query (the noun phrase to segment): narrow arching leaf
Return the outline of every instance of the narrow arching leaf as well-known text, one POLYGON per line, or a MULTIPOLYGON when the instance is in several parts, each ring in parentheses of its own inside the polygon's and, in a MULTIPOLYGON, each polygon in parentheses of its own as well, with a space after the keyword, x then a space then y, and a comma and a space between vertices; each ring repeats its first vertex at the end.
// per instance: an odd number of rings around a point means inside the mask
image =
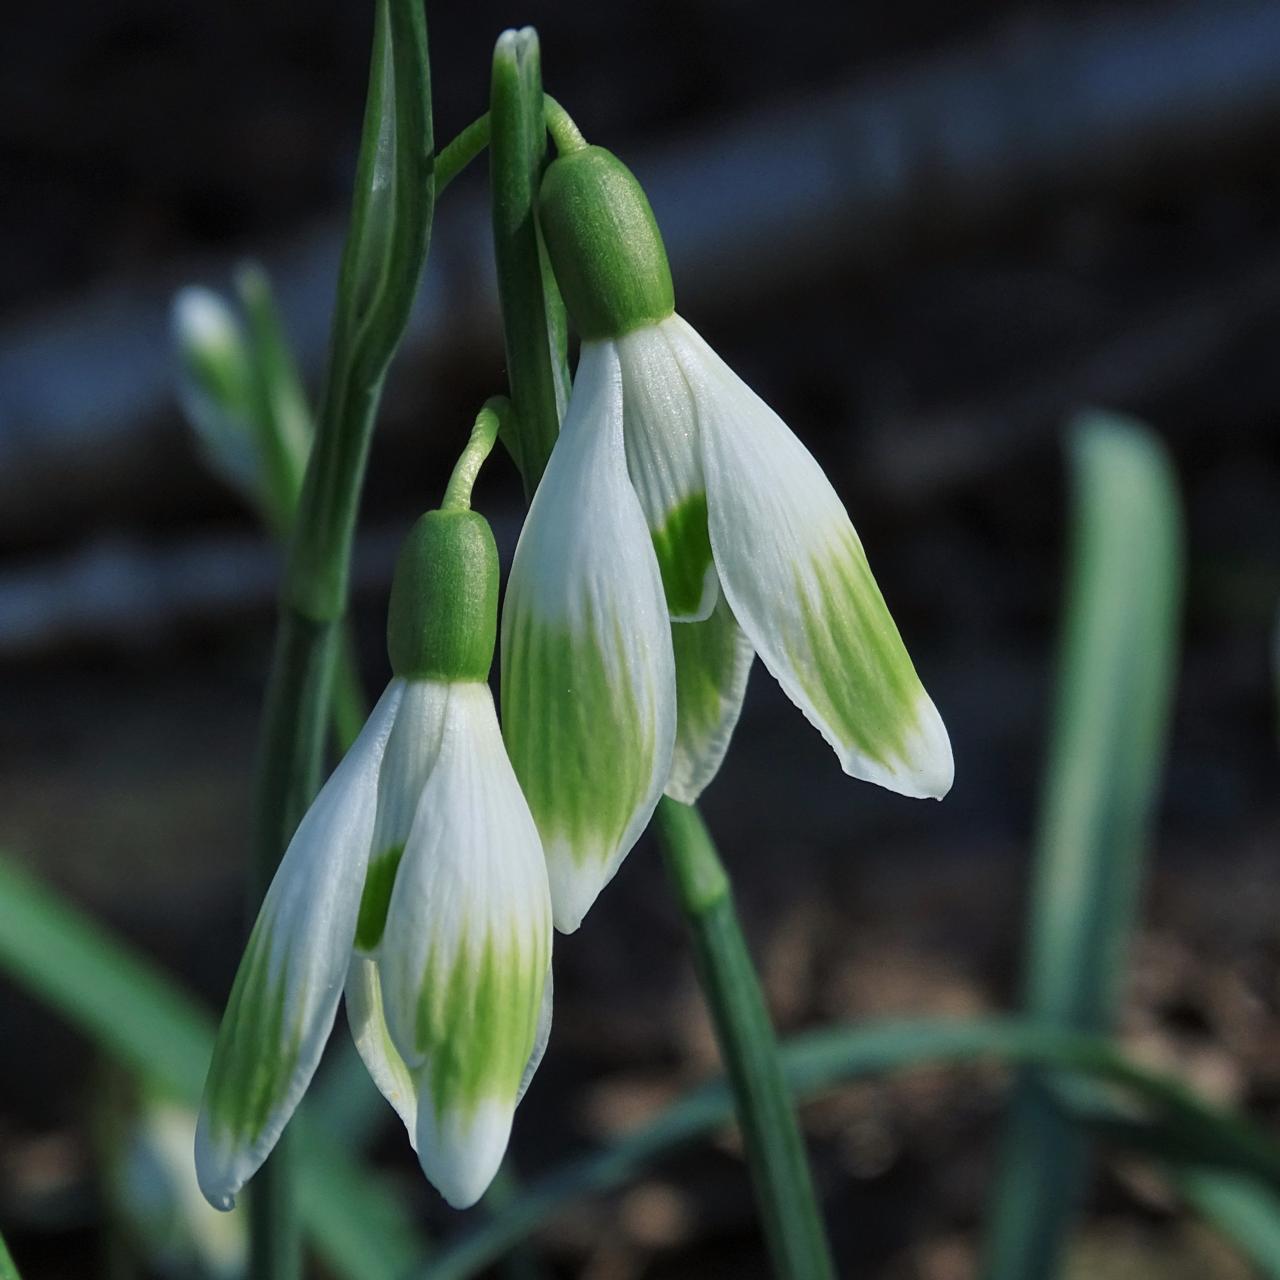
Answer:
MULTIPOLYGON (((1096 1037, 1038 1026, 1026 1020, 992 1018, 968 1020, 912 1020, 829 1028, 793 1038, 779 1046, 784 1078, 797 1099, 817 1096, 841 1083, 909 1067, 989 1059, 1047 1067, 1121 1088, 1128 1099, 1150 1110, 1151 1123, 1175 1134, 1182 1150, 1194 1151, 1198 1142, 1210 1142, 1217 1167, 1230 1164, 1273 1189, 1280 1189, 1280 1149, 1240 1117, 1198 1101, 1180 1082, 1132 1063, 1109 1043, 1096 1037)), ((634 1133, 531 1181, 506 1207, 502 1217, 460 1237, 437 1254, 421 1280, 460 1280, 480 1274, 506 1251, 587 1195, 602 1195, 628 1184, 678 1149, 712 1133, 732 1121, 735 1104, 725 1082, 718 1079, 684 1096, 634 1133)))

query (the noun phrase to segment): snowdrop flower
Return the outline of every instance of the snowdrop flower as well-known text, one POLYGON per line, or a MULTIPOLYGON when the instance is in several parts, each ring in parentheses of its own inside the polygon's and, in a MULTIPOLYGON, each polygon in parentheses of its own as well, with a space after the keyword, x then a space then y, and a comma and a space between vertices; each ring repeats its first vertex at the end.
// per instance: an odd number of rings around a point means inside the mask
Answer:
POLYGON ((919 681, 842 502, 809 451, 677 313, 665 251, 644 192, 611 152, 586 146, 563 154, 548 168, 540 193, 540 219, 552 265, 583 346, 566 419, 519 542, 502 616, 504 727, 509 751, 543 838, 558 928, 572 931, 635 842, 663 792, 690 804, 718 771, 740 711, 753 652, 833 748, 845 772, 908 796, 942 797, 952 784, 953 762, 945 727, 919 681))
POLYGON ((468 510, 430 512, 416 524, 401 555, 392 592, 388 631, 393 678, 356 741, 301 822, 267 895, 237 975, 215 1049, 197 1131, 196 1163, 201 1189, 212 1204, 223 1209, 269 1154, 317 1067, 345 985, 348 1021, 369 1073, 403 1119, 426 1176, 457 1209, 474 1204, 493 1178, 506 1148, 515 1107, 540 1059, 550 1026, 551 908, 539 836, 504 749, 487 680, 495 642, 498 565, 488 523, 468 510))

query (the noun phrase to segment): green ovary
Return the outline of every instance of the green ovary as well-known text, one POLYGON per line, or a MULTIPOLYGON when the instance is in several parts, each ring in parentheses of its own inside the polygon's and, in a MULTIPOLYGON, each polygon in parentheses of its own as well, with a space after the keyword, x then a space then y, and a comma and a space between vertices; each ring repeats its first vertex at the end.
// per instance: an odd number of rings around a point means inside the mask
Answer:
POLYGON ((499 938, 490 929, 478 948, 470 946, 466 932, 443 959, 436 944, 428 952, 414 1033, 415 1048, 428 1065, 430 1096, 438 1120, 448 1110, 460 1110, 467 1116, 489 1097, 513 1102, 534 1043, 549 959, 548 942, 540 939, 499 938))
POLYGON ((709 537, 706 493, 698 493, 687 498, 669 512, 661 528, 651 532, 669 610, 673 617, 686 617, 698 613, 702 598, 707 570, 712 564, 712 550, 709 537))
POLYGON ((369 952, 376 948, 384 933, 389 903, 396 875, 404 850, 404 845, 398 845, 370 860, 360 904, 354 944, 361 951, 369 952))
POLYGON ((870 570, 860 543, 851 529, 842 533, 830 556, 812 561, 809 578, 796 576, 806 646, 793 646, 789 655, 805 692, 837 737, 869 759, 890 769, 904 758, 906 741, 918 722, 917 709, 924 692, 899 633, 870 570))
POLYGON ((261 1133, 274 1109, 283 1101, 299 1057, 301 1028, 285 1026, 285 1010, 288 981, 287 963, 274 981, 269 975, 270 935, 260 919, 255 926, 238 970, 216 1045, 206 1086, 205 1101, 213 1131, 219 1137, 229 1137, 237 1144, 253 1143, 261 1133))
POLYGON ((507 638, 502 678, 504 731, 511 761, 545 844, 564 842, 577 862, 612 854, 651 788, 655 743, 653 717, 642 714, 632 684, 609 673, 626 669, 625 647, 619 623, 613 624, 614 663, 607 663, 596 629, 588 618, 580 630, 535 622, 526 611, 507 638))

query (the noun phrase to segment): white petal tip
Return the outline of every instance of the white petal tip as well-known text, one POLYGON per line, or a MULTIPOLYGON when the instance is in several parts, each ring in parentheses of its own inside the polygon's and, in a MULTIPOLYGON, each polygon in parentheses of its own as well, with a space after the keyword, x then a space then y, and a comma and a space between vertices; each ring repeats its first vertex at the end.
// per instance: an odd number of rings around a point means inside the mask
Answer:
POLYGON ((481 1103, 468 1119, 448 1112, 437 1123, 430 1097, 419 1098, 418 1155, 424 1174, 453 1209, 462 1210, 474 1206, 488 1189, 504 1158, 512 1126, 513 1109, 492 1101, 481 1103))
POLYGON ((261 1164, 266 1153, 256 1157, 249 1150, 216 1140, 210 1135, 208 1117, 202 1112, 198 1118, 195 1138, 194 1161, 197 1184, 206 1201, 216 1210, 228 1212, 235 1207, 237 1194, 261 1164))
MULTIPOLYGON (((561 934, 570 934, 577 930, 601 891, 611 876, 601 876, 575 864, 572 853, 564 852, 557 856, 549 857, 547 863, 550 885, 554 927, 561 934)), ((593 854, 588 859, 588 867, 598 865, 593 854)))
POLYGON ((839 752, 842 768, 848 775, 880 785, 886 789, 909 798, 943 799, 948 793, 954 782, 954 759, 947 731, 935 706, 927 696, 922 696, 917 708, 917 724, 903 742, 900 758, 887 764, 870 761, 860 753, 846 749, 839 752))
POLYGON ((870 760, 856 750, 840 749, 840 766, 849 776, 869 782, 912 800, 942 800, 955 780, 955 760, 951 753, 951 740, 934 704, 925 696, 916 708, 916 725, 902 744, 901 755, 887 764, 870 760))

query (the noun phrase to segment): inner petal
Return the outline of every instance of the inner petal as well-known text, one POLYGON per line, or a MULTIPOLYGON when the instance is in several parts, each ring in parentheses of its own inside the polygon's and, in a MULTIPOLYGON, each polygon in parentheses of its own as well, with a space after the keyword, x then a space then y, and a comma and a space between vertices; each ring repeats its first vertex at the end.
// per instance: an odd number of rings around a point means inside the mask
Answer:
POLYGON ((670 615, 673 620, 694 621, 708 617, 717 597, 717 582, 707 524, 707 510, 694 400, 667 337, 668 320, 625 335, 617 344, 622 375, 624 432, 628 474, 644 512, 658 560, 670 615))

